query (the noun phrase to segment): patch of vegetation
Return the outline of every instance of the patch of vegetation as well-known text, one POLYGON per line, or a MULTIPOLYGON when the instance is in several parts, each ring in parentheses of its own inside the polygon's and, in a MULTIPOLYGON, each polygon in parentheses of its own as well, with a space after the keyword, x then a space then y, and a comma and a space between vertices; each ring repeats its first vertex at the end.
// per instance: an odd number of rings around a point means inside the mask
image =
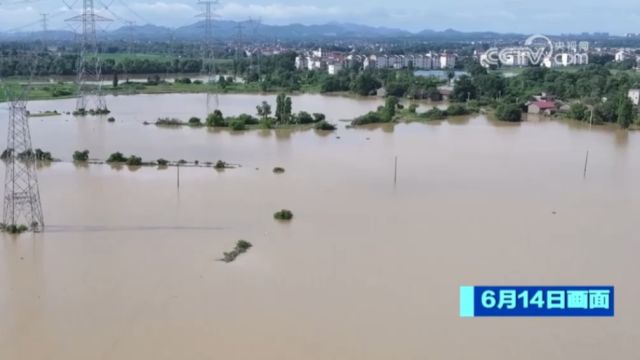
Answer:
POLYGON ((517 104, 509 103, 500 103, 496 108, 495 114, 498 119, 503 121, 512 122, 522 122, 522 111, 521 107, 517 104))
POLYGON ((214 167, 216 168, 214 169, 220 169, 218 170, 226 169, 228 167, 227 163, 221 160, 220 160, 218 161, 217 161, 214 167))
POLYGON ((112 153, 106 161, 108 163, 126 163, 128 160, 129 159, 122 154, 123 153, 117 152, 116 153, 112 153))
POLYGON ((589 115, 588 113, 589 111, 588 107, 584 104, 580 102, 575 102, 577 103, 572 103, 570 106, 569 112, 567 114, 570 118, 581 121, 588 120, 589 115))
POLYGON ((158 166, 163 167, 165 167, 169 165, 169 161, 165 159, 161 159, 163 158, 157 160, 157 162, 158 166))
POLYGON ((281 167, 275 167, 273 170, 273 172, 277 174, 281 174, 285 173, 285 169, 281 167))
POLYGON ((82 151, 75 151, 73 154, 73 160, 76 162, 85 162, 89 160, 89 150, 86 150, 82 151))
POLYGON ((315 129, 317 130, 326 131, 334 131, 338 128, 333 124, 329 123, 326 121, 322 120, 315 125, 315 129))
POLYGON ((247 129, 246 125, 244 121, 239 119, 234 119, 233 121, 229 122, 229 127, 234 131, 243 131, 247 129))
MULTIPOLYGON (((35 152, 31 150, 28 150, 18 154, 17 159, 21 161, 29 161, 33 160, 40 161, 50 161, 48 162, 55 161, 50 152, 46 152, 40 149, 36 149, 35 152)), ((0 157, 4 160, 8 159, 13 153, 13 150, 7 148, 0 157)))
POLYGON ((202 124, 201 119, 197 117, 191 117, 188 122, 189 125, 194 126, 201 126, 202 124))
POLYGON ((206 122, 207 126, 212 127, 227 127, 228 125, 221 111, 219 110, 215 110, 214 112, 208 115, 206 122))
POLYGON ((176 118, 159 118, 156 122, 157 127, 158 126, 181 126, 185 124, 180 120, 176 118))
POLYGON ((279 211, 274 214, 274 218, 281 221, 289 221, 293 219, 293 215, 292 211, 284 209, 280 211, 279 211))
POLYGON ((18 225, 14 224, 8 225, 4 224, 0 224, 0 231, 5 232, 11 234, 20 234, 25 232, 29 230, 29 228, 25 225, 18 225))
POLYGON ((428 120, 441 120, 446 119, 447 115, 447 112, 442 110, 438 108, 433 108, 419 115, 420 117, 425 119, 428 120))
POLYGON ((368 114, 361 116, 352 121, 351 126, 357 126, 370 124, 383 123, 388 123, 393 121, 395 116, 398 109, 399 101, 397 97, 391 96, 386 99, 384 106, 379 107, 377 111, 373 112, 369 112, 368 114))
POLYGON ((115 117, 109 117, 107 120, 108 122, 113 123, 116 121, 115 117))
POLYGON ((102 109, 91 109, 87 110, 83 108, 74 111, 73 114, 74 116, 101 115, 108 115, 111 111, 107 109, 106 108, 102 109))
POLYGON ((35 159, 39 161, 45 161, 50 162, 54 161, 54 158, 53 158, 51 153, 50 152, 46 152, 38 148, 38 149, 35 150, 35 159))
POLYGON ((4 161, 9 159, 13 153, 13 149, 5 149, 0 155, 0 159, 4 161))
POLYGON ((143 164, 142 158, 137 156, 136 156, 133 155, 128 158, 127 157, 126 164, 129 166, 142 166, 143 164))
POLYGON ((465 105, 459 104, 452 104, 447 108, 446 112, 447 116, 461 116, 470 114, 470 112, 465 105))
POLYGON ((225 263, 230 263, 236 260, 236 258, 242 254, 246 253, 253 245, 251 243, 244 240, 239 240, 236 244, 235 249, 230 252, 225 252, 222 261, 227 262, 225 263))
POLYGON ((44 117, 59 116, 61 115, 58 111, 54 110, 55 111, 46 111, 34 114, 29 113, 28 115, 33 118, 40 117, 44 117))

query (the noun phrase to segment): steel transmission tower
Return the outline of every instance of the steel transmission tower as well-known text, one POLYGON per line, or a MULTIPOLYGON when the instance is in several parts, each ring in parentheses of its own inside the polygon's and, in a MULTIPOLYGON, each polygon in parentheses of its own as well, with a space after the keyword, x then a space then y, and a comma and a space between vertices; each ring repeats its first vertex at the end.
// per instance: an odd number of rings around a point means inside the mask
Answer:
POLYGON ((254 46, 254 50, 252 53, 252 64, 254 57, 256 58, 256 67, 257 71, 258 79, 261 80, 261 48, 260 43, 258 40, 259 31, 261 26, 262 18, 256 19, 250 19, 249 21, 252 28, 252 35, 254 43, 258 46, 254 46))
POLYGON ((7 148, 4 153, 3 159, 6 165, 3 222, 4 226, 17 225, 24 225, 34 232, 41 232, 44 228, 44 222, 36 171, 35 156, 32 146, 26 106, 27 102, 28 87, 24 92, 19 91, 16 93, 6 90, 9 101, 9 119, 7 141, 7 148))
MULTIPOLYGON (((217 0, 213 1, 202 1, 202 0, 197 3, 204 7, 204 12, 198 15, 198 17, 204 17, 204 42, 202 48, 203 61, 202 62, 202 73, 207 75, 207 84, 210 85, 215 81, 215 56, 213 46, 213 21, 216 16, 214 12, 214 7, 218 6, 219 2, 217 0)), ((214 110, 218 108, 219 104, 218 93, 212 94, 207 90, 207 111, 211 113, 210 104, 213 96, 215 104, 214 110)))
POLYGON ((239 21, 236 26, 235 43, 234 67, 234 77, 237 81, 238 73, 240 70, 240 62, 241 56, 240 52, 242 49, 244 57, 243 36, 243 24, 239 21))
POLYGON ((102 80, 101 65, 98 56, 98 51, 96 35, 96 23, 101 22, 110 22, 112 20, 96 14, 93 0, 83 0, 83 10, 80 15, 67 19, 68 22, 76 22, 81 23, 82 31, 80 38, 81 42, 80 57, 78 64, 77 84, 78 88, 78 97, 76 105, 76 111, 83 112, 89 110, 94 110, 98 113, 107 113, 108 109, 102 91, 102 80), (89 108, 92 101, 96 108, 89 108), (92 87, 88 82, 96 82, 92 87))
POLYGON ((48 33, 48 23, 49 19, 48 18, 48 14, 44 13, 41 14, 42 20, 41 19, 42 25, 42 35, 43 47, 46 52, 48 49, 47 43, 48 33))

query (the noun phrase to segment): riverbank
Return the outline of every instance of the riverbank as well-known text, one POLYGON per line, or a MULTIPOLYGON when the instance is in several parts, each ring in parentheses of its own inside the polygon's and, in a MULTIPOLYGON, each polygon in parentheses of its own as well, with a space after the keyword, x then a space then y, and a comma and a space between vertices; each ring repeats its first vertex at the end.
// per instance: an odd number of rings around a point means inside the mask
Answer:
MULTIPOLYGON (((273 87, 265 88, 256 83, 228 82, 223 84, 217 83, 208 84, 197 80, 187 83, 161 81, 156 83, 138 82, 121 83, 116 87, 110 84, 102 86, 103 94, 108 95, 164 94, 203 94, 207 93, 218 94, 266 94, 270 95, 285 92, 292 94, 321 94, 320 89, 316 86, 304 86, 301 90, 291 91, 282 87, 273 87)), ((72 82, 60 82, 58 83, 34 83, 29 94, 29 100, 51 100, 76 98, 77 86, 72 82)), ((25 82, 18 80, 10 80, 7 86, 18 86, 25 82)), ((7 102, 7 96, 3 91, 0 95, 0 102, 7 102)), ((341 92, 331 93, 338 96, 349 94, 357 98, 356 94, 341 92)))

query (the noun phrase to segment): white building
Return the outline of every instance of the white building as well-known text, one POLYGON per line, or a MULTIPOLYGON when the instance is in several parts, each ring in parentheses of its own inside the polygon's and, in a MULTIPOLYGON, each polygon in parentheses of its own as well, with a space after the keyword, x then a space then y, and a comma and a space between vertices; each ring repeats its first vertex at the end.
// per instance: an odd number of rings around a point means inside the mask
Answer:
POLYGON ((636 89, 630 89, 628 93, 628 96, 629 98, 635 106, 639 106, 640 104, 640 89, 636 89))
POLYGON ((367 69, 375 67, 376 60, 376 56, 374 55, 370 56, 372 57, 365 57, 365 59, 363 61, 363 69, 367 69))
POLYGON ((455 67, 456 62, 456 58, 454 54, 445 53, 440 55, 440 69, 449 69, 455 67))
POLYGON ((307 59, 306 57, 298 56, 297 56, 295 60, 295 66, 297 70, 300 70, 308 68, 308 64, 307 59))
POLYGON ((615 56, 615 61, 618 62, 622 62, 626 60, 630 59, 630 53, 629 51, 625 49, 622 49, 616 53, 615 56))
POLYGON ((389 57, 386 55, 382 55, 377 57, 377 68, 380 69, 385 69, 389 67, 389 57))
POLYGON ((343 65, 341 63, 337 62, 332 62, 327 65, 327 70, 329 75, 335 75, 343 69, 343 65))

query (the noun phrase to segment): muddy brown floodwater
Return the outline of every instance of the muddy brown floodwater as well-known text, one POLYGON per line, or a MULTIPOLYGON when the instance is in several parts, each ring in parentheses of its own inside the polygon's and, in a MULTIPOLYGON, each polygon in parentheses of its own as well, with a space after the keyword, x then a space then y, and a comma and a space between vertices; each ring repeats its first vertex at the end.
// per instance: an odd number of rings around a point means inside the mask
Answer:
MULTIPOLYGON (((117 150, 151 159, 223 160, 243 164, 242 168, 220 172, 209 169, 181 169, 181 189, 177 191, 175 169, 115 170, 105 166, 76 167, 65 162, 38 169, 47 232, 38 235, 0 236, 0 360, 161 359, 581 359, 639 359, 640 309, 638 222, 640 215, 640 134, 598 127, 591 130, 574 123, 534 119, 518 125, 495 123, 482 116, 425 124, 410 124, 362 129, 343 129, 329 136, 310 131, 254 131, 241 134, 193 129, 163 129, 141 125, 160 116, 196 116, 203 99, 199 94, 109 98, 116 124, 98 118, 76 119, 65 117, 31 119, 34 144, 68 161, 73 150, 88 148, 96 158, 117 150), (458 314, 458 286, 486 284, 539 285, 616 285, 616 318, 603 319, 459 319, 458 314), (241 238, 255 246, 231 265, 216 261, 241 238), (272 212, 283 208, 292 209, 296 217, 289 225, 273 221, 272 212), (586 149, 591 151, 588 178, 582 178, 586 149), (399 158, 398 184, 393 183, 394 156, 399 158), (283 176, 271 173, 275 165, 287 168, 283 176)), ((380 105, 380 101, 306 95, 294 98, 294 107, 326 112, 332 121, 361 114, 380 105)), ((224 113, 252 112, 262 95, 230 95, 221 97, 220 106, 224 113)), ((73 100, 31 103, 31 111, 72 109, 73 100)), ((6 135, 6 110, 1 111, 0 138, 6 135)))

